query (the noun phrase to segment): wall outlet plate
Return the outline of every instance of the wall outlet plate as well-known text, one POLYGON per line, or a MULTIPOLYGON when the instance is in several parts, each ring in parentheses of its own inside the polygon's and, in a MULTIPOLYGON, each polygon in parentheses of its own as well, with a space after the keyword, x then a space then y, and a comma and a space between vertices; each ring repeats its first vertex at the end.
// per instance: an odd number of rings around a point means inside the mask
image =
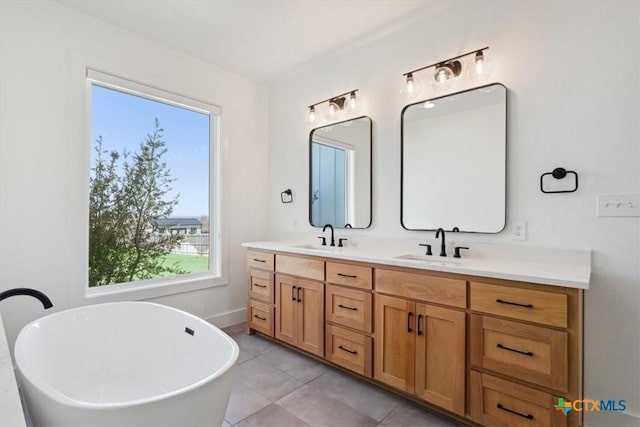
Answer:
POLYGON ((526 221, 515 221, 512 223, 511 232, 511 239, 517 241, 522 241, 526 240, 526 221))
POLYGON ((640 216, 640 194, 601 194, 597 196, 597 217, 636 217, 640 216))

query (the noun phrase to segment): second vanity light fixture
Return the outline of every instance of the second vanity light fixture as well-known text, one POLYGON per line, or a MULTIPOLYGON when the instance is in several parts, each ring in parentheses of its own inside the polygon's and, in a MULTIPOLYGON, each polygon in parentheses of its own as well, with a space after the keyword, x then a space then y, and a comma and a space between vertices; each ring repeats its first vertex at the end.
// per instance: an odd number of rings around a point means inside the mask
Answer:
POLYGON ((463 69, 462 58, 472 55, 474 55, 474 59, 467 65, 467 73, 473 81, 479 81, 488 78, 492 70, 492 62, 485 52, 490 47, 485 47, 480 49, 474 50, 455 57, 413 70, 403 74, 405 78, 405 85, 402 90, 403 94, 411 98, 415 97, 419 94, 421 87, 419 83, 415 78, 413 74, 427 69, 434 68, 433 77, 431 83, 434 89, 439 90, 446 90, 451 86, 452 80, 460 75, 463 69))
POLYGON ((327 104, 324 113, 325 118, 330 121, 337 119, 341 112, 345 111, 351 113, 357 113, 359 107, 356 94, 359 89, 354 89, 352 90, 322 101, 309 105, 309 113, 308 118, 309 122, 315 122, 317 117, 318 111, 326 102, 327 104))

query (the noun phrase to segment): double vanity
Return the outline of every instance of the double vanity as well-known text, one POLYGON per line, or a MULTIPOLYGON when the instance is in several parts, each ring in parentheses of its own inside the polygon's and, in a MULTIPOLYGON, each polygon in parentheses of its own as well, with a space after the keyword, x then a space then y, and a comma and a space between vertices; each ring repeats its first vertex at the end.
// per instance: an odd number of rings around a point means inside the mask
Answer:
POLYGON ((582 398, 582 312, 583 290, 588 288, 590 273, 590 252, 474 244, 469 255, 459 259, 422 255, 420 251, 369 250, 277 242, 247 243, 248 287, 248 329, 346 370, 470 425, 557 426, 576 426, 582 423, 580 414, 573 411, 566 416, 554 407, 560 397, 569 402, 582 398))

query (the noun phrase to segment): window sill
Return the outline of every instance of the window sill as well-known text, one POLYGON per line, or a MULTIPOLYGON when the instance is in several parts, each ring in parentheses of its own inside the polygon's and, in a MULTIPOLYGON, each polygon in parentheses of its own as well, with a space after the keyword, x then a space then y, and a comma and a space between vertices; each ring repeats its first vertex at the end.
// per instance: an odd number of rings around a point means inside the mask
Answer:
POLYGON ((135 284, 129 283, 109 285, 85 289, 85 300, 91 304, 105 302, 128 300, 144 300, 200 290, 215 287, 224 286, 228 284, 228 278, 217 276, 211 273, 195 273, 190 275, 179 276, 163 279, 154 279, 135 282, 135 284))

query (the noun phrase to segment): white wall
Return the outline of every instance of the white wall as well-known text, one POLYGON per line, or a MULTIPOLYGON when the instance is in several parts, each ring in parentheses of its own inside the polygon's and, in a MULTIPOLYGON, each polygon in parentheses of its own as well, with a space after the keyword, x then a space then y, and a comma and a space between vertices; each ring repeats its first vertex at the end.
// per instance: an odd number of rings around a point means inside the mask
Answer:
MULTIPOLYGON (((403 231, 399 219, 400 153, 400 111, 409 102, 401 97, 402 73, 488 44, 495 63, 491 81, 501 82, 508 87, 508 157, 507 230, 497 235, 464 236, 469 241, 509 242, 509 222, 527 220, 528 240, 522 244, 593 250, 591 289, 586 292, 585 339, 585 396, 591 399, 627 399, 628 413, 640 417, 640 335, 637 330, 640 323, 639 218, 597 218, 595 212, 597 193, 640 192, 639 119, 639 4, 631 2, 466 2, 453 4, 432 16, 420 16, 413 24, 353 49, 312 63, 299 72, 284 76, 270 86, 269 103, 270 178, 269 233, 271 238, 289 237, 308 238, 320 232, 307 225, 307 142, 310 125, 303 120, 307 105, 356 87, 364 105, 361 113, 373 118, 373 226, 368 230, 341 231, 356 239, 394 237, 409 240, 432 238, 432 233, 403 231), (580 190, 574 194, 543 195, 538 188, 540 175, 560 166, 580 173, 580 190), (281 190, 291 187, 298 198, 289 206, 273 201, 281 190)), ((450 92, 469 88, 468 79, 459 79, 450 92)), ((613 414, 600 423, 588 415, 591 426, 611 423, 613 414)), ((637 420, 628 420, 625 425, 638 425, 637 420)), ((415 77, 425 79, 424 71, 415 77)), ((424 98, 436 95, 430 91, 424 98)))
MULTIPOLYGON (((50 296, 56 311, 88 303, 140 297, 131 295, 85 300, 84 289, 87 280, 88 156, 89 143, 85 138, 85 110, 84 63, 89 63, 111 73, 222 107, 223 193, 224 210, 223 226, 228 238, 228 265, 229 285, 157 298, 153 300, 180 308, 220 324, 242 321, 246 297, 246 257, 240 242, 263 238, 266 234, 266 216, 255 214, 266 209, 267 152, 267 90, 264 85, 205 63, 53 2, 3 2, 0 8, 0 290, 24 286, 40 289, 50 296)), ((15 297, 1 302, 0 308, 11 344, 23 325, 44 314, 41 305, 33 298, 15 297)))

